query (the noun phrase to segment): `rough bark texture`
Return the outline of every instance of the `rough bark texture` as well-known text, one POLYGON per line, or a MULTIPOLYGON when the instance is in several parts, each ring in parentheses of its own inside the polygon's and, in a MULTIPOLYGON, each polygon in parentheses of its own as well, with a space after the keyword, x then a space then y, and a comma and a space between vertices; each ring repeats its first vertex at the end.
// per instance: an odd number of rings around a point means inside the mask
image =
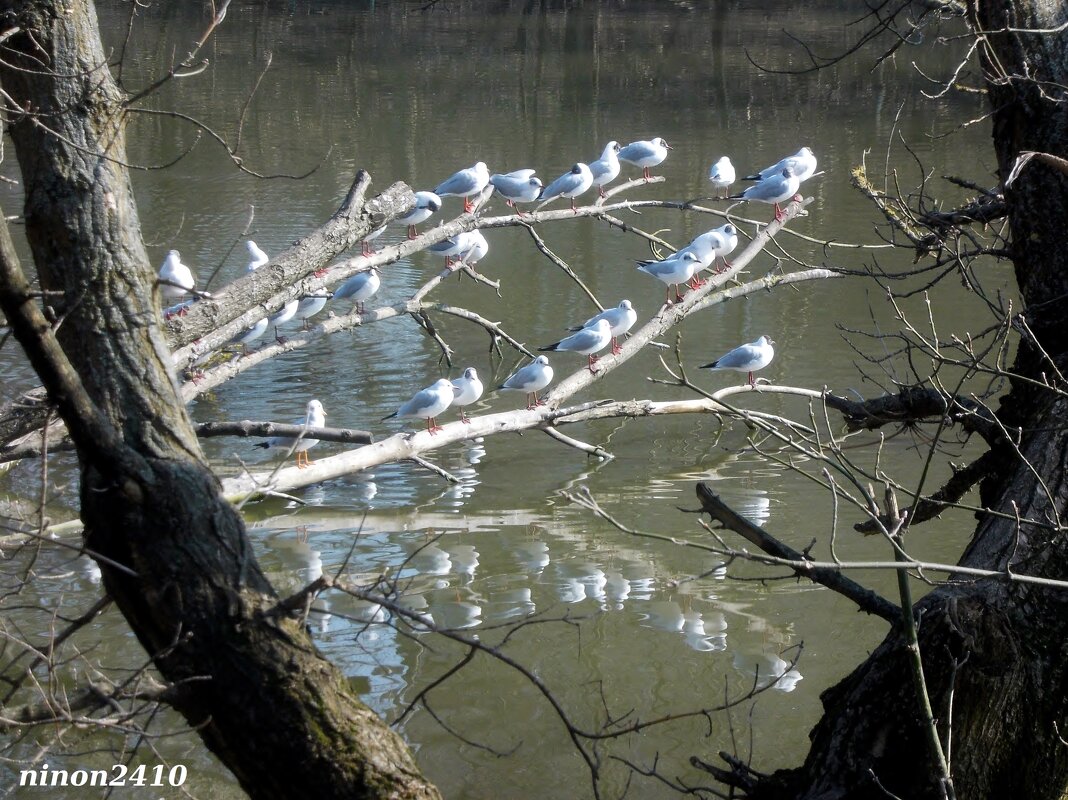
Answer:
MULTIPOLYGON (((951 741, 950 766, 958 798, 1061 798, 1068 780, 1068 750, 1058 735, 1068 718, 1068 591, 984 579, 959 583, 933 592, 916 605, 925 677, 943 743, 951 741)), ((902 635, 896 628, 864 664, 822 696, 826 715, 812 732, 813 746, 802 768, 777 773, 750 786, 749 797, 837 799, 894 796, 911 799, 944 797, 922 731, 902 635)), ((961 565, 1014 571, 1063 580, 1068 576, 1068 538, 1049 528, 1015 523, 1015 516, 1063 525, 1068 519, 1068 459, 1068 400, 1033 383, 1016 381, 997 413, 1006 426, 1022 429, 1018 449, 1003 441, 993 443, 998 468, 981 486, 983 504, 1006 515, 981 514, 973 540, 961 560, 961 565)), ((988 33, 981 53, 994 115, 993 136, 1002 176, 1007 176, 1020 150, 1033 150, 1063 156, 1068 154, 1068 37, 1063 33, 1025 33, 1008 29, 1052 29, 1068 20, 1063 2, 1016 0, 1012 2, 975 2, 970 9, 973 26, 988 33)), ((1029 323, 1039 342, 1021 346, 1014 370, 1035 382, 1068 368, 1068 307, 1063 300, 1068 293, 1068 178, 1043 164, 1033 162, 1005 194, 1011 226, 1013 260, 1029 323)))
POLYGON ((180 685, 173 702, 252 796, 267 798, 320 797, 437 798, 437 791, 420 776, 404 743, 350 692, 345 677, 319 654, 298 621, 274 611, 278 599, 256 562, 239 515, 221 497, 218 482, 206 466, 170 374, 158 307, 152 296, 154 276, 142 247, 138 219, 126 170, 122 98, 106 70, 92 6, 87 0, 5 2, 0 2, 3 30, 20 29, 5 42, 0 75, 4 90, 27 115, 8 115, 26 190, 26 230, 43 288, 60 292, 51 305, 63 320, 56 334, 77 374, 68 371, 61 355, 49 350, 50 328, 21 283, 11 247, 3 246, 4 309, 71 430, 82 466, 82 514, 90 547, 135 571, 136 577, 101 564, 105 587, 166 679, 180 685))

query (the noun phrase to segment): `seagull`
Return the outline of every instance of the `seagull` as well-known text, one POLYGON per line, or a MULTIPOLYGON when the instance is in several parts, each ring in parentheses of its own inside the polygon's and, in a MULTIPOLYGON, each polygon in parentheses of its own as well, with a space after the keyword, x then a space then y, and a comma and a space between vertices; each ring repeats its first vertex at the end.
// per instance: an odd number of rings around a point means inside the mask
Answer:
POLYGON ((472 265, 484 257, 488 249, 488 243, 480 231, 475 230, 460 233, 429 246, 427 250, 446 258, 446 267, 452 267, 454 260, 463 260, 464 264, 472 265))
MULTIPOLYGON (((733 225, 728 223, 695 237, 686 247, 680 249, 679 253, 691 252, 698 256, 701 263, 700 270, 714 265, 716 258, 723 258, 725 268, 730 266, 725 257, 735 250, 738 244, 737 228, 733 225)), ((703 282, 698 280, 698 287, 703 282)))
POLYGON ((364 313, 364 303, 378 292, 381 284, 380 276, 376 268, 372 267, 368 270, 357 273, 340 285, 333 295, 334 299, 350 299, 355 305, 360 313, 364 313))
POLYGON ((527 410, 531 410, 538 405, 543 405, 544 401, 538 399, 537 392, 549 385, 553 377, 553 371, 546 356, 538 356, 534 361, 518 370, 506 379, 502 384, 498 386, 498 390, 508 390, 521 391, 533 396, 533 404, 528 396, 527 410))
POLYGON ((475 269, 475 265, 488 254, 489 246, 488 242, 480 230, 476 229, 467 233, 467 238, 463 245, 465 249, 461 257, 461 264, 475 269))
MULTIPOLYGON (((263 442, 258 443, 253 446, 263 448, 280 447, 293 450, 296 454, 296 466, 302 469, 313 464, 308 459, 307 450, 318 444, 320 440, 301 437, 274 436, 263 442)), ((294 420, 294 424, 302 425, 306 428, 325 428, 326 413, 320 400, 314 399, 307 403, 306 417, 294 420)))
POLYGON ((578 331, 584 328, 588 328, 596 324, 599 320, 604 319, 610 323, 612 340, 612 354, 619 354, 621 349, 616 340, 619 336, 626 334, 637 321, 637 315, 630 301, 625 299, 616 307, 607 309, 592 317, 580 326, 570 328, 571 331, 578 331))
POLYGON ((731 196, 727 199, 762 202, 773 205, 775 210, 775 220, 781 222, 783 218, 783 213, 780 209, 778 204, 796 195, 799 187, 799 179, 792 171, 790 167, 786 167, 778 174, 774 174, 748 188, 740 194, 731 196))
POLYGON ((247 328, 245 332, 237 334, 230 340, 229 344, 234 344, 241 345, 243 355, 247 356, 249 352, 248 344, 260 338, 266 330, 268 326, 268 317, 263 317, 255 323, 247 328))
POLYGON ((728 156, 723 156, 714 163, 709 172, 709 179, 714 189, 723 190, 723 196, 726 197, 728 188, 736 179, 736 170, 728 156))
POLYGON ((535 169, 521 169, 508 173, 491 175, 489 181, 504 199, 507 205, 516 209, 517 213, 522 214, 517 205, 518 202, 530 203, 536 201, 540 195, 543 188, 542 181, 535 176, 535 169))
POLYGON ((591 373, 596 373, 594 367, 598 359, 597 353, 612 341, 611 324, 607 319, 601 319, 589 327, 583 328, 579 331, 553 344, 539 348, 539 351, 570 351, 588 355, 588 368, 591 373))
POLYGON ((394 221, 408 226, 407 236, 409 240, 416 238, 417 234, 416 225, 426 220, 441 208, 442 202, 437 194, 427 191, 420 191, 415 193, 415 204, 412 210, 394 221))
POLYGON ((666 158, 671 148, 663 138, 659 137, 649 141, 635 141, 622 148, 617 155, 620 160, 643 168, 643 176, 647 181, 651 179, 650 168, 661 164, 666 158))
POLYGON ((574 199, 588 190, 593 184, 593 177, 588 166, 580 162, 573 165, 570 171, 564 174, 555 180, 544 189, 539 199, 542 201, 539 208, 557 197, 561 196, 570 198, 572 211, 577 213, 574 199))
MULTIPOLYGON (((178 250, 172 248, 168 253, 158 272, 158 279, 160 283, 160 291, 163 298, 169 301, 176 300, 184 297, 194 289, 195 279, 190 268, 181 262, 181 257, 178 250)), ((184 307, 178 314, 184 313, 184 307)))
POLYGON ((332 297, 331 293, 325 290, 319 290, 314 293, 302 296, 299 300, 295 314, 297 318, 301 319, 304 329, 308 330, 308 319, 321 311, 325 306, 328 300, 332 297))
POLYGON ((246 247, 250 256, 250 260, 246 268, 246 272, 250 273, 255 271, 258 268, 267 264, 269 260, 269 256, 252 240, 246 240, 246 247))
POLYGON ((617 178, 620 172, 620 165, 618 157, 620 146, 617 141, 610 141, 605 147, 599 159, 589 164, 589 168, 593 178, 593 185, 597 187, 600 197, 605 197, 606 193, 603 187, 617 178))
POLYGON ((459 408, 461 421, 469 424, 469 420, 462 407, 475 402, 482 396, 484 387, 477 374, 475 368, 467 368, 461 377, 454 379, 451 383, 454 388, 455 395, 451 404, 459 408))
POLYGON ((379 237, 385 231, 387 226, 384 224, 367 234, 361 241, 362 249, 361 254, 366 257, 372 255, 376 252, 373 247, 372 242, 379 237))
POLYGON ((383 421, 395 417, 418 417, 426 420, 428 433, 435 434, 442 427, 436 425, 435 418, 447 409, 453 401, 456 391, 453 385, 449 380, 443 378, 438 380, 433 384, 417 393, 409 400, 400 406, 397 411, 382 418, 383 421))
POLYGON ((681 302, 683 298, 678 291, 678 285, 690 281, 701 264, 700 258, 692 252, 679 252, 668 258, 658 261, 647 260, 638 262, 638 269, 659 279, 667 285, 666 294, 666 304, 671 305, 670 292, 671 285, 676 287, 676 302, 681 302))
POLYGON ((767 335, 763 335, 755 341, 742 345, 730 351, 716 360, 699 368, 704 369, 730 370, 748 373, 748 382, 751 387, 755 387, 753 373, 769 365, 774 357, 774 343, 767 335))
POLYGON ((296 315, 299 302, 299 298, 294 298, 283 305, 279 310, 269 317, 269 324, 275 328, 275 335, 276 341, 280 344, 285 344, 286 339, 278 334, 277 328, 281 325, 289 321, 296 315))
POLYGON ((812 176, 816 171, 817 161, 813 152, 807 145, 793 155, 785 157, 775 164, 762 170, 756 174, 745 176, 743 180, 752 181, 762 181, 771 176, 779 174, 786 168, 790 168, 797 177, 799 182, 803 182, 812 176))
POLYGON ((474 205, 470 199, 471 195, 478 195, 487 185, 489 181, 489 173, 487 165, 480 161, 473 166, 455 173, 435 188, 434 193, 440 197, 451 196, 464 197, 464 212, 473 211, 474 205))

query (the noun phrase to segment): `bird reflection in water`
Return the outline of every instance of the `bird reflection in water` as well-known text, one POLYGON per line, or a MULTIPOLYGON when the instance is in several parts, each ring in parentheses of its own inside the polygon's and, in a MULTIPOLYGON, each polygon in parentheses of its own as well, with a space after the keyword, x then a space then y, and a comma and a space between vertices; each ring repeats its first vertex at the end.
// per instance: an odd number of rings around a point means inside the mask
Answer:
POLYGON ((550 563, 549 548, 545 542, 539 540, 517 543, 513 549, 517 561, 522 571, 533 576, 537 576, 541 574, 546 566, 550 563))
POLYGON ((735 668, 745 676, 751 678, 755 675, 757 688, 770 688, 783 692, 792 692, 803 677, 799 671, 788 662, 775 653, 748 654, 736 650, 733 660, 735 668))

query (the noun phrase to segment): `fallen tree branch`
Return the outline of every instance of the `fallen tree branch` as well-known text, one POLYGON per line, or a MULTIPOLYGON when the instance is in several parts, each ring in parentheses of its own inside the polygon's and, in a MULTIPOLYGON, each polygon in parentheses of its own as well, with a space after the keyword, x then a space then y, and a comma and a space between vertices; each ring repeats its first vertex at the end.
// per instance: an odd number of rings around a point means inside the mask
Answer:
POLYGON ((881 617, 893 625, 900 621, 901 611, 897 606, 845 576, 837 569, 803 566, 808 560, 803 554, 781 543, 762 528, 755 525, 728 507, 706 483, 700 481, 695 488, 702 505, 700 511, 707 514, 727 528, 741 535, 764 552, 779 559, 785 559, 796 563, 792 568, 797 575, 811 580, 835 591, 853 601, 861 611, 881 617))
POLYGON ((204 438, 225 436, 246 437, 275 436, 293 438, 300 436, 309 439, 337 442, 367 444, 374 441, 373 433, 361 430, 326 427, 322 428, 308 427, 302 424, 287 424, 264 421, 241 420, 200 423, 195 426, 197 437, 204 438))

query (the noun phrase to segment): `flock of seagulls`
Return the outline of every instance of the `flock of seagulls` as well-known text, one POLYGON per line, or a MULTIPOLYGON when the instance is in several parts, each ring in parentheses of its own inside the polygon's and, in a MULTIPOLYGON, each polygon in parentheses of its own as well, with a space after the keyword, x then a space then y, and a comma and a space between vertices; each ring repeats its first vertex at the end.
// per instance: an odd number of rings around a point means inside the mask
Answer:
MULTIPOLYGON (((538 204, 537 209, 559 198, 567 198, 577 214, 575 199, 595 187, 603 198, 606 186, 620 175, 622 162, 641 168, 644 179, 651 180, 651 170, 665 161, 671 148, 662 137, 628 143, 607 142, 599 158, 587 164, 580 162, 545 186, 531 168, 491 174, 484 161, 458 171, 429 191, 416 191, 414 208, 393 222, 406 226, 408 239, 417 237, 417 227, 443 208, 443 197, 463 198, 465 213, 474 210, 473 200, 489 185, 521 216, 520 204, 538 204)), ((665 259, 636 261, 639 270, 665 283, 665 306, 682 300, 681 285, 695 289, 705 284, 699 273, 706 268, 718 272, 731 266, 727 258, 738 246, 738 229, 729 222, 699 235, 665 259)), ((729 157, 720 157, 709 170, 708 181, 722 199, 772 204, 776 221, 783 217, 779 204, 797 195, 801 183, 816 174, 817 160, 811 149, 806 147, 760 171, 741 178, 753 184, 739 194, 728 194, 738 175, 729 157)), ((324 290, 291 300, 274 313, 264 317, 230 340, 245 352, 272 327, 279 342, 278 327, 296 318, 304 324, 331 300, 349 300, 360 314, 381 286, 381 274, 373 267, 349 277, 331 293, 324 290)), ((600 352, 610 345, 613 355, 621 352, 619 341, 636 324, 638 315, 629 299, 590 317, 581 325, 570 328, 571 335, 538 349, 543 352, 570 352, 587 356, 587 368, 594 373, 600 352)), ((418 392, 385 418, 423 418, 431 435, 441 429, 435 420, 450 407, 457 407, 463 423, 471 422, 463 409, 481 398, 485 389, 474 368, 468 367, 457 380, 440 379, 418 392)), ((755 387, 754 373, 768 366, 774 357, 774 341, 765 334, 728 352, 701 369, 747 372, 749 386, 755 387)), ((176 250, 169 251, 158 274, 161 297, 169 302, 181 301, 164 314, 183 313, 195 292, 195 276, 176 250)), ((480 229, 455 235, 428 247, 428 251, 445 258, 448 267, 473 267, 489 253, 489 244, 480 229)), ((551 384, 554 372, 546 356, 541 354, 497 385, 499 391, 521 391, 526 395, 528 411, 544 403, 537 394, 551 384)), ((297 467, 310 465, 306 452, 319 441, 301 437, 273 437, 256 446, 288 448, 297 454, 297 467)), ((309 401, 304 418, 296 422, 310 428, 325 427, 326 412, 319 400, 309 401)), ((252 272, 270 262, 267 254, 250 239, 246 244, 250 259, 246 271, 252 272)), ((364 255, 373 252, 371 243, 387 229, 385 225, 369 233, 362 242, 364 255)))

